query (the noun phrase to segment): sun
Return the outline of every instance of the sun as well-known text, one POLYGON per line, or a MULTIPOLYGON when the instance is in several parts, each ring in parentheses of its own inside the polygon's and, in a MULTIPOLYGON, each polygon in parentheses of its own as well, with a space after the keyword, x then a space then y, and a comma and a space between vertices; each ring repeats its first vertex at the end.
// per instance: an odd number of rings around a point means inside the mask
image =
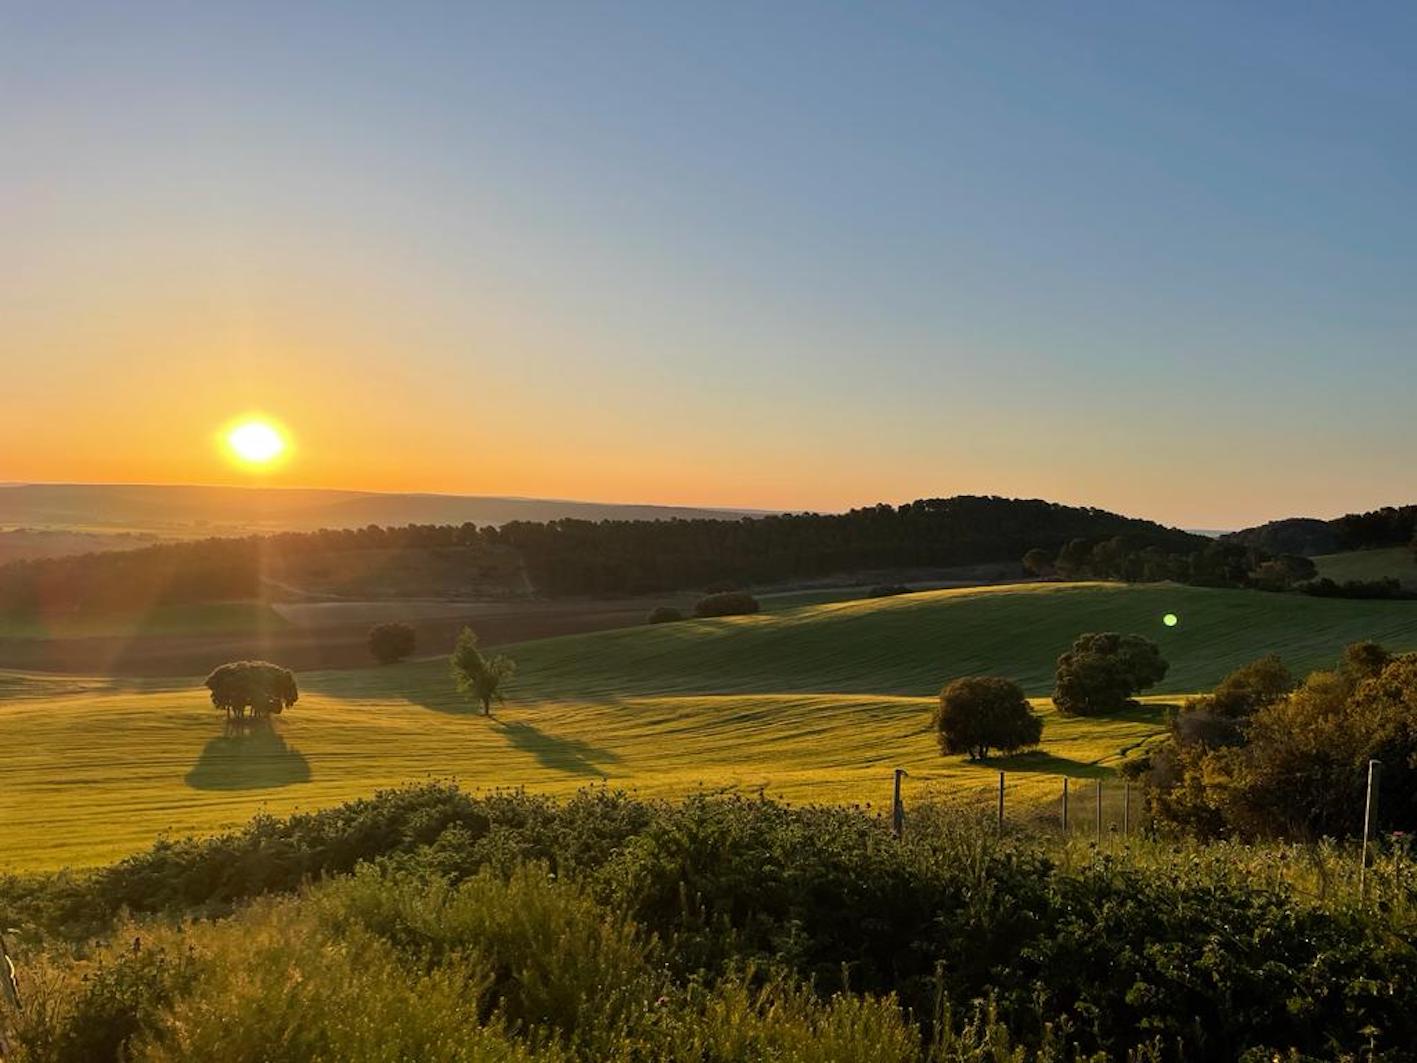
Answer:
POLYGON ((280 429, 265 419, 244 419, 230 428, 225 435, 225 443, 232 455, 242 463, 255 467, 268 466, 282 456, 287 448, 286 440, 280 429))

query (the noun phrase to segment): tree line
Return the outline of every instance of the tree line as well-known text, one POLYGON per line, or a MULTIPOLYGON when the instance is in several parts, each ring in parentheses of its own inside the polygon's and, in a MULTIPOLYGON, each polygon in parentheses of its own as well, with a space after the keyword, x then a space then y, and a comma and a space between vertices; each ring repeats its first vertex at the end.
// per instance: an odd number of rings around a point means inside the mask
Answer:
POLYGON ((1197 549, 1207 541, 1203 537, 1094 508, 1065 506, 1052 502, 973 496, 925 499, 898 506, 882 504, 834 515, 798 514, 725 520, 681 520, 650 522, 562 520, 542 523, 514 522, 486 533, 491 540, 518 549, 538 589, 551 594, 640 593, 695 588, 716 589, 856 571, 947 567, 1018 559, 1031 546, 1058 549, 1074 538, 1128 535, 1142 545, 1177 551, 1197 549))
POLYGON ((510 547, 520 554, 538 592, 548 595, 627 594, 690 589, 722 590, 742 585, 863 570, 939 567, 1014 560, 1035 545, 1056 550, 1081 537, 1102 541, 1120 535, 1140 547, 1175 553, 1202 549, 1208 540, 1196 535, 1097 509, 1032 500, 964 496, 862 508, 836 515, 801 514, 721 520, 601 521, 570 519, 479 528, 473 524, 362 528, 161 544, 134 550, 12 562, 0 567, 0 610, 98 610, 243 599, 260 596, 263 567, 274 557, 374 549, 439 549, 483 551, 490 547, 510 547))

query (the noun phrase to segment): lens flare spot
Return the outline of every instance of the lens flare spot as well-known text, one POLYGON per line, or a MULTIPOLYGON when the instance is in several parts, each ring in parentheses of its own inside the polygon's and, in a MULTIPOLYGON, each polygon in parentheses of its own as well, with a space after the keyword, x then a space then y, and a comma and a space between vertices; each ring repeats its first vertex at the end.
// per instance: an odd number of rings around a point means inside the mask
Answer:
POLYGON ((1174 627, 1178 624, 1179 620, 1178 616, 1173 613, 1168 613, 1163 616, 1163 623, 1168 627, 1174 627))

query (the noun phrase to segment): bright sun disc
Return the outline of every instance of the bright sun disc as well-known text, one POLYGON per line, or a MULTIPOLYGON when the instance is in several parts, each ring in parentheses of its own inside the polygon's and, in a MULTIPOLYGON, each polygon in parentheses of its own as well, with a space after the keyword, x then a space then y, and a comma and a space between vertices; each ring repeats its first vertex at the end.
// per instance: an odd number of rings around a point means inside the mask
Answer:
POLYGON ((1169 627, 1175 627, 1178 623, 1178 618, 1176 614, 1172 613, 1166 613, 1163 618, 1163 623, 1169 627))
POLYGON ((233 453, 243 461, 254 464, 264 464, 279 456, 285 450, 285 442, 278 430, 270 424, 262 421, 248 421, 234 427, 227 435, 227 443, 233 453))

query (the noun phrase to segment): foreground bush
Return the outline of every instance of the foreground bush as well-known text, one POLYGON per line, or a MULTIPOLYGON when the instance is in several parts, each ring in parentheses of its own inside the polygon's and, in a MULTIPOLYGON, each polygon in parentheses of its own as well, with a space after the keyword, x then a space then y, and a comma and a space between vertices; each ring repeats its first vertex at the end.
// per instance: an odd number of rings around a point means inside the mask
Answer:
POLYGON ((30 1059, 115 1058, 102 1052, 127 1043, 134 1059, 492 1058, 781 1059, 915 1059, 936 1038, 955 1059, 1016 1058, 1165 1051, 1168 1058, 1264 1058, 1294 1050, 1321 1058, 1372 1052, 1398 1058, 1417 1038, 1417 868, 1398 853, 1371 871, 1372 910, 1338 897, 1314 904, 1292 891, 1274 871, 1298 863, 1232 846, 1213 850, 1140 844, 1115 857, 1092 849, 1053 851, 1026 837, 999 837, 964 818, 914 808, 902 842, 877 817, 852 809, 790 806, 758 799, 700 796, 674 805, 592 788, 563 803, 516 793, 474 797, 443 785, 399 789, 326 812, 257 821, 243 831, 207 840, 170 842, 91 875, 0 881, 0 908, 22 928, 19 961, 30 1006, 20 1038, 30 1059), (98 930, 109 940, 95 953, 63 944, 98 930), (106 1030, 81 1056, 64 1047, 106 1030), (443 1047, 467 1042, 484 1056, 458 1056, 443 1047), (175 926, 177 915, 226 918, 175 926), (154 914, 122 924, 121 909, 154 914), (477 1038, 450 1039, 476 1022, 477 1038), (227 1037, 229 1055, 209 1055, 227 1037))
POLYGON ((1203 836, 1311 838, 1354 836, 1362 831, 1368 762, 1375 759, 1384 765, 1376 825, 1389 830, 1410 831, 1417 827, 1417 653, 1393 657, 1374 643, 1350 645, 1338 669, 1311 673, 1296 690, 1275 658, 1255 663, 1229 676, 1210 698, 1195 700, 1177 717, 1170 746, 1154 753, 1148 779, 1152 807, 1168 823, 1203 836))
POLYGON ((695 616, 702 618, 754 614, 760 611, 760 604, 757 599, 747 592, 737 591, 724 591, 706 595, 698 600, 694 608, 695 616))
POLYGON ((731 973, 710 984, 672 979, 660 961, 661 946, 624 917, 594 902, 579 888, 550 879, 544 867, 528 866, 505 878, 485 871, 455 887, 425 875, 365 872, 284 900, 261 900, 222 922, 184 925, 126 924, 87 962, 52 954, 35 962, 33 1003, 13 1032, 20 1060, 86 1061, 329 1061, 418 1060, 476 1061, 633 1059, 702 1061, 760 1059, 916 1061, 921 1057, 920 1036, 892 1000, 842 995, 821 1001, 786 974, 731 973))

